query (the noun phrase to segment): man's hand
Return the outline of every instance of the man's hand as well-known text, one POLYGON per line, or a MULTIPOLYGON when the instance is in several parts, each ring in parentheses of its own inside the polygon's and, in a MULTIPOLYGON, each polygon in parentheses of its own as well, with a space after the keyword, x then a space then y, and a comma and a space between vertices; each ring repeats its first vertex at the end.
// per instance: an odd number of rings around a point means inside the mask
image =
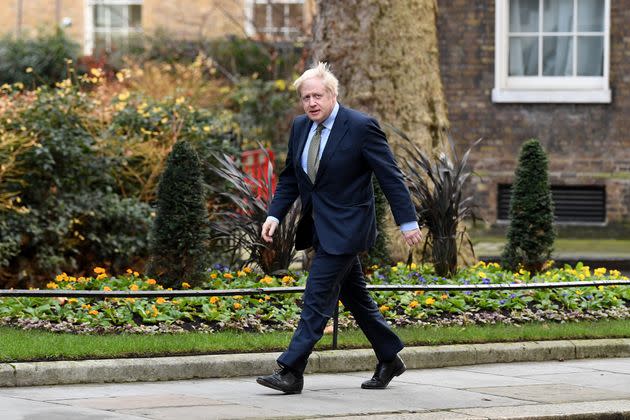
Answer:
POLYGON ((278 222, 269 219, 264 222, 264 223, 262 227, 262 231, 261 235, 263 239, 267 242, 271 243, 273 240, 272 236, 273 236, 275 232, 278 225, 278 222))
POLYGON ((422 239, 422 234, 420 230, 421 229, 415 229, 411 230, 402 232, 403 236, 404 236, 405 240, 409 246, 414 246, 419 243, 422 239))

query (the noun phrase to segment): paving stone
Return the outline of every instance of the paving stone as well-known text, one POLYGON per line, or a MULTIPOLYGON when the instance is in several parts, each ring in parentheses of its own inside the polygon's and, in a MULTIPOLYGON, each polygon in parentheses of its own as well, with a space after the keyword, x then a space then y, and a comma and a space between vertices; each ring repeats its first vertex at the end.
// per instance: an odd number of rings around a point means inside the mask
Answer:
POLYGON ((221 405, 227 404, 225 401, 186 395, 171 394, 167 395, 161 394, 155 394, 153 395, 142 395, 120 396, 105 398, 92 398, 74 399, 58 400, 57 403, 61 404, 105 410, 113 410, 166 407, 210 406, 221 405))
POLYGON ((630 401, 626 400, 616 401, 615 400, 604 401, 556 404, 542 404, 511 407, 476 408, 453 410, 454 412, 492 419, 552 419, 573 418, 582 420, 591 419, 625 419, 630 418, 630 401))
POLYGON ((577 386, 563 383, 557 383, 555 384, 547 384, 518 386, 496 387, 484 387, 470 388, 467 390, 475 392, 524 400, 545 403, 558 403, 584 401, 592 401, 614 399, 621 399, 630 397, 628 393, 606 391, 594 388, 577 386))

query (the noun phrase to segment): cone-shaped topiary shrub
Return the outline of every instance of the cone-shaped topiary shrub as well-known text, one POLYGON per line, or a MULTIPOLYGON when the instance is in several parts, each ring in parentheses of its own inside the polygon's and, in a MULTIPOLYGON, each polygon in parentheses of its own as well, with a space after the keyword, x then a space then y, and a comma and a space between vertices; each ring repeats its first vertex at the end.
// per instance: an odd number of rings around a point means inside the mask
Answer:
POLYGON ((176 143, 168 157, 165 169, 159 182, 157 194, 157 213, 150 237, 150 258, 147 270, 149 275, 158 279, 166 286, 179 287, 183 281, 196 286, 205 279, 205 257, 209 239, 207 210, 205 203, 201 166, 197 153, 186 141, 176 143))
POLYGON ((507 237, 508 241, 502 255, 502 263, 505 268, 516 270, 521 266, 525 269, 532 272, 538 272, 542 270, 545 263, 550 258, 555 238, 553 205, 548 175, 548 159, 538 140, 532 139, 525 142, 522 146, 512 188, 509 213, 510 221, 507 237))

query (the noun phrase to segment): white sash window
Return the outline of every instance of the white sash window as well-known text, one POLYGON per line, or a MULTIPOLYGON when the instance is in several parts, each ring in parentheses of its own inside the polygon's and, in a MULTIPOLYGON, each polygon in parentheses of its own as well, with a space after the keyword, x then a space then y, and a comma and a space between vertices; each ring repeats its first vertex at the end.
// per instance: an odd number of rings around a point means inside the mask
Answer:
POLYGON ((293 40, 303 35, 304 0, 246 0, 245 9, 245 25, 246 31, 249 36, 262 35, 265 39, 276 40, 293 40))
POLYGON ((493 102, 533 103, 607 103, 611 101, 609 85, 609 52, 610 0, 496 0, 495 87, 492 94, 493 102))
POLYGON ((141 17, 142 13, 142 0, 86 0, 86 26, 85 55, 108 53, 119 51, 126 52, 132 45, 135 38, 142 33, 141 17))

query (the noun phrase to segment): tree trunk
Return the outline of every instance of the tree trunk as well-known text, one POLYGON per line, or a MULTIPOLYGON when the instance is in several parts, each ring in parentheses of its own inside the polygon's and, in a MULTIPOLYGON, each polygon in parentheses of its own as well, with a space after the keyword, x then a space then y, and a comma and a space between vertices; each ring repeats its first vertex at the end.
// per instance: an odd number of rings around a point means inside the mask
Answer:
MULTIPOLYGON (((353 0, 333 1, 319 0, 317 7, 317 14, 314 25, 313 60, 329 62, 340 83, 339 102, 369 114, 377 118, 387 133, 390 144, 399 163, 402 163, 404 141, 388 128, 389 124, 405 132, 418 146, 429 154, 437 149, 446 150, 444 133, 448 125, 446 106, 440 75, 436 20, 437 4, 435 0, 353 0)), ((402 261, 407 260, 408 250, 389 211, 387 231, 391 245, 390 254, 395 260, 402 261)), ((422 247, 416 247, 418 254, 422 247)))

